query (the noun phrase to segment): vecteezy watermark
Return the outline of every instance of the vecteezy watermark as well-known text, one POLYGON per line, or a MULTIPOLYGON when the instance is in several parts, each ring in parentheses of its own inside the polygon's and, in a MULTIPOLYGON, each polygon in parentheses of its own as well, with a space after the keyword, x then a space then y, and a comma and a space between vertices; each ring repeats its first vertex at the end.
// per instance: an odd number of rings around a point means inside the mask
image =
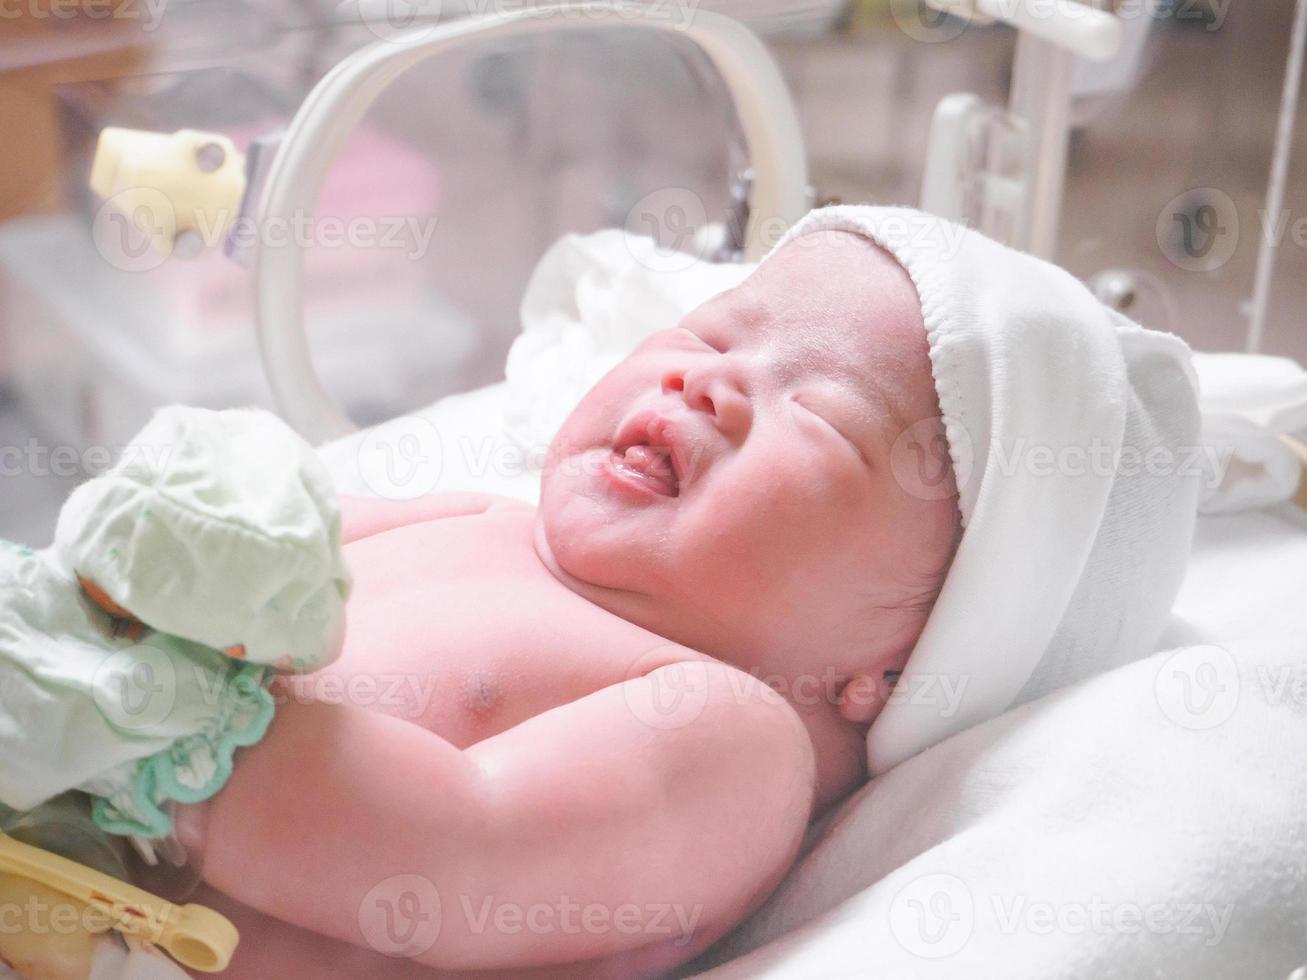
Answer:
MULTIPOLYGON (((320 671, 314 673, 277 675, 270 685, 271 700, 277 708, 287 703, 341 705, 383 710, 391 716, 414 721, 426 718, 438 688, 438 681, 432 674, 385 671, 373 671, 344 674, 320 671)), ((210 697, 216 700, 214 686, 210 684, 210 697)))
POLYGON ((1054 447, 1017 438, 1006 443, 999 441, 991 446, 990 460, 1000 474, 1010 476, 1022 471, 1036 477, 1126 476, 1177 477, 1206 481, 1209 489, 1220 485, 1225 466, 1233 449, 1204 444, 1176 447, 1157 445, 1146 449, 1131 445, 1114 445, 1095 439, 1087 445, 1073 444, 1054 447))
POLYGON ((1222 190, 1212 187, 1197 187, 1185 191, 1169 200, 1159 213, 1155 225, 1155 236, 1159 248, 1169 261, 1185 271, 1208 272, 1221 268, 1234 254, 1239 238, 1239 215, 1233 200, 1222 190))
POLYGON ((967 427, 944 416, 918 420, 897 436, 890 452, 891 471, 901 489, 922 500, 944 499, 966 489, 979 473, 993 473, 1007 478, 1023 473, 1040 479, 1094 477, 1144 477, 1194 480, 1201 489, 1212 490, 1222 485, 1234 448, 1209 444, 1143 447, 1116 444, 1095 438, 1085 443, 1072 443, 1054 446, 1019 437, 990 443, 982 471, 977 469, 975 444, 967 427))
MULTIPOLYGON (((70 900, 50 899, 34 893, 26 896, 20 901, 0 901, 0 936, 28 935, 33 936, 68 936, 105 933, 120 920, 101 906, 70 900)), ((136 925, 140 937, 156 942, 164 936, 173 907, 167 903, 152 903, 140 909, 136 925)))
POLYGON ((1217 905, 1209 902, 1110 902, 1096 896, 1085 902, 1032 900, 1025 896, 1006 896, 995 894, 991 898, 994 920, 1000 933, 1007 935, 1024 933, 1035 936, 1064 935, 1170 935, 1198 940, 1205 946, 1216 946, 1224 938, 1234 912, 1234 904, 1217 905))
POLYGON ((372 671, 344 674, 328 671, 299 674, 280 674, 264 679, 217 659, 199 660, 172 652, 171 641, 151 635, 143 641, 109 652, 93 673, 91 696, 105 719, 119 730, 142 734, 179 728, 178 710, 207 717, 220 705, 269 699, 276 710, 289 703, 341 705, 383 710, 391 716, 416 721, 426 717, 438 691, 437 679, 427 674, 399 671, 372 671), (266 682, 266 695, 259 692, 266 682))
POLYGON ((1240 677, 1237 663, 1229 651, 1218 645, 1211 644, 1187 647, 1176 651, 1162 662, 1154 680, 1154 690, 1156 701, 1164 716, 1175 725, 1191 730, 1205 730, 1214 728, 1229 719, 1237 708, 1240 697, 1240 677))
MULTIPOLYGON (((604 6, 583 0, 461 0, 453 6, 458 17, 496 15, 527 15, 540 18, 567 17, 580 21, 647 19, 667 22, 679 32, 691 27, 699 0, 647 0, 643 2, 604 6)), ((359 22, 381 40, 415 43, 430 37, 440 25, 444 7, 442 0, 341 0, 336 7, 338 14, 359 22)))
MULTIPOLYGON (((970 226, 913 209, 902 209, 885 213, 876 219, 873 240, 881 247, 895 253, 908 249, 917 252, 928 251, 933 253, 941 260, 949 260, 957 257, 968 237, 976 233, 970 226)), ((798 248, 813 247, 864 247, 862 230, 852 231, 837 226, 817 228, 793 237, 785 246, 798 248)))
POLYGON ((684 649, 673 644, 655 646, 634 661, 626 671, 622 691, 627 706, 636 719, 651 728, 662 730, 680 729, 697 721, 714 697, 736 704, 747 704, 766 692, 799 707, 843 703, 858 707, 903 704, 926 709, 945 719, 958 713, 971 680, 971 675, 915 672, 855 680, 828 667, 820 672, 805 672, 793 675, 729 668, 704 660, 684 659, 684 649))
POLYGON ((74 446, 66 444, 50 445, 41 442, 34 437, 30 437, 21 445, 0 446, 0 478, 24 476, 70 478, 82 478, 100 475, 115 465, 138 467, 149 473, 161 472, 172 449, 170 445, 148 445, 138 442, 111 446, 107 445, 74 446))
POLYGON ((359 215, 346 218, 330 215, 315 215, 301 209, 287 216, 271 215, 258 219, 221 209, 198 209, 185 227, 170 198, 155 188, 133 188, 119 191, 100 206, 92 222, 92 241, 97 251, 113 268, 129 272, 149 272, 174 255, 189 257, 227 242, 235 249, 272 248, 389 250, 399 252, 410 262, 426 256, 438 225, 437 216, 399 215, 359 215))
POLYGON ((94 672, 92 687, 93 700, 106 720, 120 731, 142 733, 160 729, 170 720, 177 705, 179 693, 177 667, 172 657, 160 647, 152 643, 143 642, 115 651, 103 660, 94 672))
POLYGON ((529 902, 501 899, 492 894, 459 895, 456 900, 442 903, 440 892, 430 879, 418 874, 399 874, 385 879, 369 890, 358 908, 358 923, 366 944, 376 951, 392 957, 418 957, 431 948, 446 927, 456 923, 459 932, 480 936, 545 936, 568 935, 661 937, 676 947, 691 943, 703 913, 703 905, 671 902, 630 902, 608 903, 578 900, 565 893, 553 898, 529 902))
MULTIPOLYGON (((673 186, 653 190, 631 205, 623 225, 628 251, 637 262, 657 273, 678 273, 700 262, 715 260, 723 244, 744 245, 768 252, 784 240, 793 224, 785 218, 727 205, 718 219, 711 221, 703 197, 687 187, 673 186)), ((957 255, 971 229, 965 225, 922 212, 904 209, 900 212, 887 214, 877 220, 875 242, 891 251, 907 247, 935 252, 944 261, 957 255)), ((787 241, 785 248, 866 247, 861 233, 837 227, 818 227, 787 241)))
POLYGON ((1289 240, 1296 248, 1307 248, 1307 216, 1299 215, 1295 217, 1291 209, 1282 208, 1273 216, 1263 208, 1257 211, 1263 239, 1267 244, 1278 245, 1283 243, 1287 234, 1289 240))
POLYGON ((922 875, 905 884, 894 896, 888 910, 888 923, 891 934, 907 952, 924 959, 941 959, 954 955, 966 945, 974 930, 976 909, 971 889, 956 875, 941 872, 922 875))
POLYGON ((1257 687, 1260 695, 1270 707, 1285 707, 1307 712, 1307 663, 1295 662, 1275 664, 1260 663, 1256 668, 1257 687))
POLYGON ((439 430, 433 422, 421 416, 407 415, 397 417, 367 431, 358 444, 357 457, 361 478, 371 492, 386 499, 396 500, 428 495, 436 489, 443 471, 444 450, 439 430))
MULTIPOLYGON (((1164 255, 1176 265, 1188 271, 1209 272, 1220 268, 1231 259, 1240 239, 1240 217, 1233 200, 1222 190, 1210 187, 1199 187, 1184 192, 1171 199, 1159 214, 1156 225, 1157 242, 1164 255)), ((1260 207, 1255 213, 1262 241, 1269 245, 1281 246, 1287 242, 1297 248, 1307 248, 1307 215, 1295 215, 1291 208, 1282 208, 1273 214, 1260 207)))
POLYGON ((891 447, 890 458, 891 472, 899 486, 915 498, 929 501, 945 499, 956 495, 959 489, 968 485, 973 465, 973 453, 969 434, 964 426, 954 426, 952 433, 956 449, 951 452, 946 422, 942 417, 931 417, 914 422, 897 437, 891 447))
POLYGON ((1218 945, 1225 937, 1236 907, 1232 903, 1111 901, 1094 894, 1084 901, 1060 899, 1054 902, 1028 895, 991 893, 987 904, 979 904, 966 881, 950 873, 937 872, 920 875, 899 889, 888 907, 888 924, 892 935, 906 951, 924 959, 941 959, 957 954, 971 940, 979 920, 999 935, 1012 936, 1024 933, 1034 936, 1134 935, 1144 933, 1196 941, 1207 947, 1218 945))
MULTIPOLYGON (((400 416, 366 432, 355 449, 361 478, 371 493, 389 499, 407 499, 436 492, 447 469, 457 474, 479 478, 491 475, 511 479, 526 475, 539 476, 547 467, 558 476, 570 477, 593 476, 603 471, 607 457, 593 453, 574 453, 568 445, 543 443, 530 444, 495 436, 474 436, 463 433, 448 441, 433 420, 421 415, 400 416)), ((704 449, 691 449, 676 457, 677 476, 684 482, 692 479, 703 457, 704 449)))
MULTIPOLYGON (((973 23, 967 4, 961 0, 939 0, 934 4, 919 0, 891 0, 890 13, 896 25, 908 37, 923 43, 939 43, 956 39, 973 23)), ((1232 0, 1118 0, 1111 13, 1120 20, 1148 19, 1200 22, 1210 31, 1220 30, 1232 0)), ((1055 18, 1065 21, 1077 21, 1090 16, 1101 16, 1101 7, 1072 0, 992 0, 982 22, 988 25, 990 13, 1010 23, 1021 21, 1048 21, 1055 18)))
POLYGON ((966 16, 957 16, 938 9, 922 0, 890 0, 889 9, 894 23, 908 37, 921 43, 940 43, 956 39, 966 30, 970 22, 966 16))
POLYGON ((687 905, 667 902, 619 903, 579 902, 564 894, 556 900, 526 903, 499 901, 487 894, 475 902, 467 896, 460 896, 459 907, 472 934, 517 935, 608 935, 666 937, 674 947, 690 943, 703 912, 702 904, 687 905))
POLYGON ((358 924, 366 944, 378 952, 391 957, 408 958, 419 956, 431 948, 438 939, 442 924, 442 908, 439 892, 430 880, 418 874, 402 874, 386 878, 368 891, 358 908, 358 924))
MULTIPOLYGON (((712 697, 712 681, 710 664, 706 661, 678 659, 684 656, 680 648, 671 643, 654 647, 635 660, 627 670, 621 690, 627 708, 636 719, 648 727, 659 730, 671 730, 686 727, 699 719, 712 697)), ((749 697, 749 691, 741 690, 738 695, 742 700, 749 697)))
POLYGON ((672 273, 685 270, 701 261, 698 236, 709 222, 702 197, 687 188, 670 187, 653 191, 638 200, 629 210, 624 225, 625 230, 632 235, 650 239, 653 243, 652 249, 631 253, 637 260, 655 272, 672 273))
POLYGON ((0 21, 21 19, 66 21, 78 18, 140 23, 142 31, 152 32, 158 29, 169 0, 0 0, 0 21))
POLYGON ((626 246, 632 258, 655 273, 674 273, 683 271, 700 262, 720 260, 725 250, 754 247, 764 253, 771 250, 785 235, 791 223, 782 217, 740 207, 736 201, 727 202, 717 214, 710 215, 703 198, 691 188, 670 186, 650 191, 631 205, 622 226, 627 233, 626 246))

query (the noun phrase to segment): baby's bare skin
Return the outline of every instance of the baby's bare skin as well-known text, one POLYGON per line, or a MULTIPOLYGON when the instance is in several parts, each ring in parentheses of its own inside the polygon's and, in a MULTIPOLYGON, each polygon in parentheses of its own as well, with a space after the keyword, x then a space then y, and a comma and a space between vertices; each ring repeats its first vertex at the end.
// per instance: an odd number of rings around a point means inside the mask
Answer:
POLYGON ((445 967, 511 967, 619 956, 627 968, 667 966, 709 943, 771 889, 790 861, 807 822, 814 793, 813 752, 806 729, 786 702, 746 675, 633 626, 572 593, 544 569, 532 546, 533 509, 485 498, 437 497, 413 507, 346 501, 347 531, 374 530, 345 547, 356 576, 344 653, 334 666, 293 686, 268 738, 247 752, 209 812, 204 874, 210 884, 263 912, 365 946, 359 911, 369 890, 393 875, 420 874, 437 885, 442 911, 440 937, 417 961, 445 967), (494 908, 575 904, 612 910, 631 903, 649 911, 643 928, 506 933, 490 924, 478 935, 475 921, 488 898, 494 908), (694 685, 679 718, 642 694, 661 671, 672 683, 694 685), (302 703, 318 695, 331 701, 366 684, 368 706, 302 703), (446 511, 451 513, 386 530, 380 522, 446 511), (278 857, 262 867, 248 858, 252 845, 278 857), (288 868, 300 883, 287 891, 288 868))
POLYGON ((684 962, 733 927, 772 890, 793 860, 809 818, 864 780, 863 742, 883 673, 901 668, 929 608, 917 601, 921 582, 946 565, 957 528, 952 500, 919 500, 894 481, 888 457, 904 424, 938 415, 915 294, 902 269, 866 241, 842 234, 782 250, 744 284, 651 339, 592 390, 558 435, 546 470, 540 510, 480 495, 439 496, 410 502, 344 500, 346 557, 356 577, 343 656, 332 668, 282 686, 285 697, 266 739, 241 755, 229 784, 206 806, 182 809, 178 832, 202 858, 206 881, 261 940, 235 961, 230 976, 266 976, 302 954, 305 931, 407 957, 367 975, 409 977, 421 968, 510 971, 566 964, 565 975, 653 974, 684 962), (377 930, 378 916, 403 912, 413 926, 432 914, 439 894, 439 928, 402 949, 377 930), (862 376, 879 374, 888 384, 869 390, 862 376), (676 472, 658 466, 669 451, 676 472))

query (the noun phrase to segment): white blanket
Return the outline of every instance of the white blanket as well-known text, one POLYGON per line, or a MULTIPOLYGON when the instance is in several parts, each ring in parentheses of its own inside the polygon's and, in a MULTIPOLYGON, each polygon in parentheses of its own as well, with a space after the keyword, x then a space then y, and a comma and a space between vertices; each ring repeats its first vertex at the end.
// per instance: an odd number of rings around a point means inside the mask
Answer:
POLYGON ((1092 977, 1278 978, 1307 963, 1307 614, 1299 598, 1307 569, 1307 515, 1285 505, 1275 510, 1202 518, 1170 637, 1197 641, 1065 689, 955 737, 873 781, 810 835, 810 849, 763 908, 713 952, 711 978, 844 976, 1053 978, 1092 977))

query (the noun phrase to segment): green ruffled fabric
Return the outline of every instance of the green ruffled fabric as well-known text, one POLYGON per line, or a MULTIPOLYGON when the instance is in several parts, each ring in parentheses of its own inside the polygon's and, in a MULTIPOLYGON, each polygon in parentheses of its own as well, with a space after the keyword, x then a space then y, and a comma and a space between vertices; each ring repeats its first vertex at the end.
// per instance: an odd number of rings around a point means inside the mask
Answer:
POLYGON ((224 698, 202 731, 182 737, 161 751, 122 766, 99 781, 94 789, 93 820, 107 833, 157 838, 166 836, 172 832, 171 803, 196 803, 209 799, 223 787, 231 775, 235 750, 258 743, 265 734, 275 712, 275 701, 266 684, 271 671, 261 665, 230 660, 229 675, 220 688, 224 698))

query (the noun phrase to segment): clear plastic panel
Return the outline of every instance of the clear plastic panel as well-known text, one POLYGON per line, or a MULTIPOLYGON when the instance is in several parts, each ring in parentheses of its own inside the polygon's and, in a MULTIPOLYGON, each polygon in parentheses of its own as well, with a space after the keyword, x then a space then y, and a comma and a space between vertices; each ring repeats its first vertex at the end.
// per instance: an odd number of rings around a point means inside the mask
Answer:
MULTIPOLYGON (((1056 259, 1077 275, 1128 301, 1126 313, 1151 326, 1173 330, 1202 351, 1243 349, 1260 239, 1267 231, 1281 240, 1271 282, 1264 352, 1307 359, 1307 139, 1307 100, 1299 104, 1283 214, 1266 218, 1263 211, 1294 5, 1217 0, 1119 0, 1112 4, 1127 24, 1126 61, 1108 66, 1084 65, 1079 73, 1056 259)), ((820 196, 891 203, 916 202, 931 115, 943 96, 969 90, 1000 110, 1006 109, 1016 34, 1010 27, 969 25, 929 11, 910 0, 865 0, 855 5, 850 33, 839 38, 779 44, 779 59, 793 88, 807 139, 812 179, 820 196)))
MULTIPOLYGON (((728 95, 698 49, 674 36, 620 29, 553 31, 492 43, 476 43, 422 63, 395 81, 380 97, 344 146, 319 199, 319 213, 335 215, 349 228, 378 232, 378 247, 353 246, 351 258, 321 246, 305 250, 305 304, 310 336, 334 313, 320 291, 344 274, 366 279, 378 318, 397 316, 411 320, 407 342, 421 358, 425 350, 443 351, 444 364, 408 392, 409 405, 430 402, 441 394, 501 378, 507 346, 519 328, 517 310, 528 277, 543 252, 563 234, 617 226, 653 236, 669 248, 690 249, 706 224, 729 218, 732 183, 747 167, 747 155, 728 95)), ((393 405, 378 404, 375 412, 351 413, 361 423, 396 411, 393 405)), ((334 394, 320 344, 314 354, 330 393, 334 394)))
POLYGON ((1284 212, 1277 217, 1264 214, 1293 4, 1233 4, 1220 0, 1177 0, 1168 4, 1123 3, 1123 15, 1137 19, 1153 11, 1135 82, 1128 90, 1085 99, 1080 108, 1082 124, 1070 147, 1059 260, 1075 273, 1100 285, 1104 295, 1121 292, 1129 315, 1147 324, 1173 330, 1200 350, 1243 350, 1262 235, 1281 236, 1272 278, 1263 352, 1307 360, 1307 200, 1301 192, 1307 171, 1307 113, 1299 106, 1284 212))
MULTIPOLYGON (((728 94, 702 53, 682 37, 620 28, 554 31, 500 42, 478 42, 413 68, 381 96, 344 147, 328 178, 314 217, 258 235, 296 235, 306 242, 304 305, 315 361, 326 388, 356 421, 367 424, 500 377, 527 277, 546 248, 561 235, 626 224, 673 247, 689 248, 705 224, 730 218, 733 182, 748 169, 747 153, 728 94)), ((32 113, 54 130, 62 165, 45 192, 58 206, 0 224, 0 265, 6 277, 0 308, 7 344, 6 374, 29 422, 46 438, 80 448, 120 444, 145 421, 152 406, 173 400, 205 405, 272 404, 257 353, 250 273, 212 247, 194 258, 143 256, 128 268, 96 246, 103 205, 86 187, 97 135, 107 125, 166 132, 189 127, 230 136, 239 149, 286 125, 314 83, 341 57, 381 36, 355 19, 313 19, 296 7, 247 8, 185 2, 169 10, 144 45, 101 54, 89 77, 35 86, 32 113)))

